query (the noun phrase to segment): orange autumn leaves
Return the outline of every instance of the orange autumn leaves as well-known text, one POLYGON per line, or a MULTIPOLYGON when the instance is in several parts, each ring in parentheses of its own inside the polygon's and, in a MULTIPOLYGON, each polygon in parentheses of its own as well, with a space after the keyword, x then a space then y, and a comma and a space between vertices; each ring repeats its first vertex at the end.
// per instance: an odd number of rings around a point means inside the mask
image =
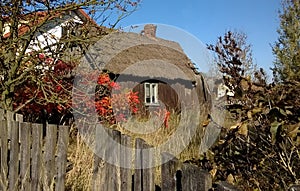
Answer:
MULTIPOLYGON (((125 122, 131 117, 140 113, 139 108, 141 105, 138 92, 130 90, 121 90, 120 84, 112 80, 109 74, 97 71, 88 72, 84 70, 76 71, 76 77, 74 74, 75 64, 63 62, 62 60, 57 60, 48 57, 43 54, 38 54, 33 58, 32 62, 37 63, 40 67, 32 71, 31 76, 27 81, 17 88, 14 94, 14 109, 20 108, 19 111, 24 114, 30 114, 32 119, 27 120, 34 122, 39 116, 42 110, 46 111, 49 116, 55 112, 59 118, 70 112, 79 112, 81 117, 90 118, 96 113, 98 121, 109 124, 114 124, 120 122, 125 122), (79 82, 79 86, 75 85, 79 82)), ((168 123, 170 116, 170 112, 164 111, 164 126, 169 127, 168 123)))
POLYGON ((72 91, 72 77, 69 75, 74 67, 73 63, 66 63, 61 60, 48 57, 43 54, 39 53, 31 53, 31 60, 27 63, 22 66, 21 70, 27 70, 29 71, 23 83, 20 83, 15 89, 13 97, 13 109, 18 112, 23 114, 25 116, 31 116, 32 119, 26 119, 29 121, 35 121, 39 116, 41 111, 45 110, 49 115, 55 111, 59 113, 63 113, 69 109, 71 104, 71 100, 70 93, 68 93, 72 91), (33 66, 32 65, 36 66, 30 70, 27 69, 33 66))
POLYGON ((125 92, 116 93, 112 94, 112 90, 116 90, 120 89, 119 84, 111 80, 107 73, 103 73, 99 75, 97 82, 99 89, 96 94, 95 107, 96 111, 99 116, 100 121, 105 122, 109 122, 107 123, 113 124, 117 122, 123 122, 127 120, 131 115, 137 114, 139 110, 138 107, 139 102, 138 92, 133 92, 132 90, 125 92))
POLYGON ((100 73, 96 70, 91 72, 82 71, 74 71, 75 67, 74 63, 68 63, 52 58, 40 53, 36 54, 32 53, 32 58, 28 64, 27 68, 33 64, 37 66, 30 74, 26 81, 17 88, 14 93, 14 110, 17 110, 23 114, 29 114, 31 117, 27 120, 34 122, 38 119, 42 110, 46 111, 47 115, 57 114, 59 118, 71 111, 77 113, 76 109, 82 108, 78 111, 86 117, 89 117, 88 113, 93 113, 96 111, 98 115, 98 120, 112 124, 118 121, 123 121, 133 114, 137 114, 138 110, 137 104, 139 104, 138 93, 130 91, 126 92, 121 92, 117 94, 112 94, 112 91, 120 88, 119 84, 111 80, 108 73, 100 73), (80 85, 84 87, 93 87, 91 93, 84 88, 76 87, 76 79, 82 81, 80 85))

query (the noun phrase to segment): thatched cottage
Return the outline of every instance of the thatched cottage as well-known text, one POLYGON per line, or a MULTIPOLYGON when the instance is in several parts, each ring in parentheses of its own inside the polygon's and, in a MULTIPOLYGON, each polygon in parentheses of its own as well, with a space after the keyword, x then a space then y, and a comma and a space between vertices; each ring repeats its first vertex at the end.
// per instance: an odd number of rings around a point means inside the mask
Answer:
POLYGON ((128 88, 138 92, 142 108, 146 110, 157 107, 163 104, 169 111, 173 110, 179 112, 182 108, 183 104, 188 107, 197 104, 203 105, 206 111, 209 107, 210 96, 208 92, 208 88, 200 72, 197 71, 194 65, 177 42, 167 40, 156 37, 156 25, 149 24, 144 26, 144 30, 140 34, 128 32, 116 32, 105 37, 90 50, 86 58, 91 65, 91 60, 94 67, 103 70, 108 71, 113 78, 120 84, 122 88, 128 88))

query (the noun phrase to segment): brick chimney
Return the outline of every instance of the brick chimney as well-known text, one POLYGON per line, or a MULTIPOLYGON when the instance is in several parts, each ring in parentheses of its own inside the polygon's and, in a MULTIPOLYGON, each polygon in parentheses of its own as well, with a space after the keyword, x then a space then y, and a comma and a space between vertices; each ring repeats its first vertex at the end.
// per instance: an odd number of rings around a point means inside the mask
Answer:
POLYGON ((155 38, 156 36, 156 32, 157 26, 152 24, 146 24, 144 27, 144 31, 143 31, 145 36, 149 37, 150 38, 155 38))

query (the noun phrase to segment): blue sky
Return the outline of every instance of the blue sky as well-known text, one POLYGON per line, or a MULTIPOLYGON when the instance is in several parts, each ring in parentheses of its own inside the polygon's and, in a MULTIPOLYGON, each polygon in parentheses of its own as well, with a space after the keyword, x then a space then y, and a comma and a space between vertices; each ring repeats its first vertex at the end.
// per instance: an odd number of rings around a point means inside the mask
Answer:
POLYGON ((248 37, 247 42, 252 45, 254 62, 260 67, 262 67, 270 73, 269 69, 273 64, 274 57, 272 54, 271 45, 276 41, 278 36, 276 31, 279 25, 278 12, 281 6, 280 0, 273 1, 269 0, 198 0, 143 0, 139 9, 131 15, 120 22, 118 27, 125 27, 131 25, 149 23, 158 23, 176 27, 187 32, 205 44, 214 44, 216 41, 218 36, 222 36, 228 30, 245 32, 248 37))

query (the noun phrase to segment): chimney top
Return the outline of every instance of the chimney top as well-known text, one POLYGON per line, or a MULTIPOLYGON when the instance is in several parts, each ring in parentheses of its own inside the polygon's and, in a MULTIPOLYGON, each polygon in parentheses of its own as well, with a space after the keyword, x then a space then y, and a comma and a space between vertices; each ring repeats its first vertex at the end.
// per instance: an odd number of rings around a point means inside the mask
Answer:
POLYGON ((157 26, 153 24, 146 24, 144 27, 144 31, 143 31, 145 36, 149 37, 150 38, 156 38, 156 32, 157 26))

